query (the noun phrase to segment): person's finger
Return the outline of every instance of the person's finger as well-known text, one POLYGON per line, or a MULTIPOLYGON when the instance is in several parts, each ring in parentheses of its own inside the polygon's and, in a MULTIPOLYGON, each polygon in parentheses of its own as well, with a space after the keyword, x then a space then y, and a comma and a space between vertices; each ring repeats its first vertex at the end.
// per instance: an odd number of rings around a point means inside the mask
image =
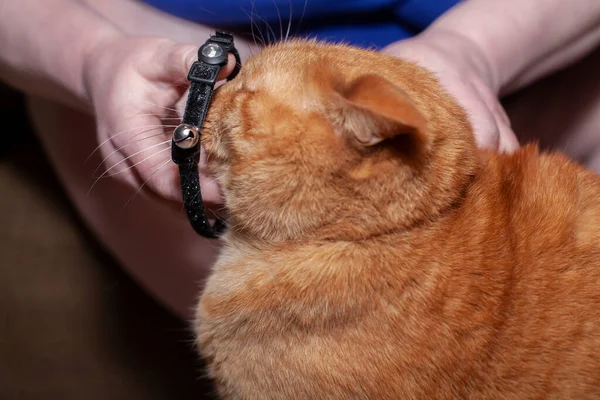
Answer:
POLYGON ((511 153, 517 150, 520 145, 515 133, 514 133, 509 124, 498 122, 499 134, 499 150, 502 152, 511 153))
MULTIPOLYGON (((170 83, 176 84, 186 82, 186 78, 190 68, 193 63, 198 60, 198 53, 199 46, 184 44, 175 44, 171 42, 164 46, 160 46, 157 50, 155 59, 156 73, 148 78, 170 83)), ((220 71, 218 80, 225 79, 233 70, 235 66, 235 57, 230 53, 227 66, 220 71)))
POLYGON ((503 107, 494 93, 486 88, 480 87, 478 92, 486 104, 488 109, 489 110, 497 128, 498 134, 498 142, 497 151, 511 153, 519 148, 519 143, 517 138, 511 127, 511 122, 503 107))
POLYGON ((494 120, 486 109, 482 107, 468 107, 467 111, 473 130, 474 135, 478 146, 485 149, 496 150, 499 148, 500 140, 499 130, 494 120))
POLYGON ((455 96, 456 100, 465 110, 471 124, 476 141, 478 146, 486 149, 497 150, 499 146, 499 130, 494 117, 486 105, 479 91, 474 88, 471 83, 447 87, 451 94, 455 96))

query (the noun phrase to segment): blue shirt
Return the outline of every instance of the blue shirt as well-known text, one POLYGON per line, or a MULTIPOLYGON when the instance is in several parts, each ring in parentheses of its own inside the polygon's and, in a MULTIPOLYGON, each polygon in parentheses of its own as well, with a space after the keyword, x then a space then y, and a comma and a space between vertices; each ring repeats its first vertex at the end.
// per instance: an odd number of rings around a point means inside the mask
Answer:
POLYGON ((149 4, 171 14, 200 23, 236 31, 251 32, 251 20, 254 20, 254 31, 257 37, 261 35, 270 42, 287 35, 288 22, 291 18, 290 36, 310 37, 333 42, 343 42, 358 46, 380 48, 398 40, 410 37, 420 32, 438 17, 461 0, 305 0, 247 0, 221 0, 213 1, 191 0, 144 0, 149 4))

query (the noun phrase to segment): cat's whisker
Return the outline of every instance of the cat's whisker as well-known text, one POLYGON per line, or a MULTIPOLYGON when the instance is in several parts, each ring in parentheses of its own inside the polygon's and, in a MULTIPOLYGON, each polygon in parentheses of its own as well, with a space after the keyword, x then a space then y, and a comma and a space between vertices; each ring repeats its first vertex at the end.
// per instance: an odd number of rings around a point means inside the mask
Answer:
POLYGON ((254 19, 253 14, 248 12, 242 8, 241 7, 241 11, 245 13, 250 19, 251 36, 254 41, 256 47, 258 47, 257 40, 258 39, 264 47, 265 46, 266 46, 264 39, 260 30, 260 28, 254 19), (257 31, 261 36, 262 37, 257 37, 256 33, 254 31, 255 26, 257 31))
POLYGON ((264 38, 261 33, 259 25, 257 23, 254 18, 253 11, 254 4, 255 3, 251 2, 252 7, 249 12, 242 8, 242 11, 249 17, 250 21, 251 32, 254 39, 256 45, 256 39, 259 39, 264 46, 265 45, 264 38), (254 31, 254 27, 256 27, 257 32, 262 36, 259 38, 258 37, 254 31))
POLYGON ((215 208, 215 213, 220 214, 218 213, 222 213, 226 211, 227 211, 227 210, 226 206, 221 206, 223 207, 220 207, 216 209, 215 208))
POLYGON ((294 33, 294 36, 296 36, 299 30, 304 18, 307 6, 308 0, 305 0, 303 10, 300 18, 298 24, 294 33))
MULTIPOLYGON (((246 45, 251 56, 253 56, 256 54, 253 51, 251 45, 250 47, 250 43, 246 42, 246 45)), ((256 46, 256 43, 255 44, 256 46)))
POLYGON ((146 116, 156 117, 162 120, 166 120, 177 119, 177 120, 181 119, 180 117, 176 116, 172 117, 168 117, 163 114, 144 113, 146 114, 138 114, 125 118, 125 120, 130 120, 134 118, 141 117, 148 117, 146 116))
POLYGON ((279 22, 280 32, 279 40, 281 40, 283 37, 283 25, 281 15, 277 5, 276 0, 272 0, 273 5, 274 4, 278 17, 279 22))
POLYGON ((274 42, 274 38, 272 41, 271 37, 272 29, 266 23, 268 30, 266 32, 267 39, 266 39, 268 44, 270 44, 274 42))
MULTIPOLYGON (((167 128, 175 128, 180 125, 178 125, 164 124, 166 125, 162 125, 153 129, 152 130, 162 129, 167 128)), ((146 131, 139 132, 133 135, 129 140, 131 140, 141 135, 150 131, 152 131, 150 130, 144 130, 146 131)), ((164 134, 166 134, 166 132, 161 133, 164 134)))
MULTIPOLYGON (((162 125, 158 125, 154 128, 147 129, 136 133, 127 140, 131 140, 144 134, 145 133, 155 130, 168 128, 173 129, 180 125, 170 124, 164 124, 162 125)), ((167 132, 164 132, 160 134, 167 134, 167 132)))
POLYGON ((284 39, 283 40, 284 42, 288 40, 292 23, 293 13, 293 5, 292 0, 289 0, 289 7, 290 5, 289 12, 289 20, 286 34, 284 39))
MULTIPOLYGON (((161 129, 166 127, 168 128, 172 127, 173 129, 179 125, 172 125, 156 124, 154 125, 148 125, 140 127, 135 127, 123 130, 117 133, 110 136, 105 140, 98 145, 89 155, 84 162, 84 164, 88 162, 91 158, 100 148, 113 139, 125 133, 138 129, 152 128, 152 130, 157 129, 161 129)), ((149 131, 145 131, 141 133, 145 133, 149 131)), ((137 136, 137 134, 132 137, 132 138, 137 136)))
POLYGON ((122 208, 121 211, 123 211, 137 196, 142 190, 145 186, 150 180, 153 177, 159 172, 167 165, 171 162, 171 158, 169 158, 165 160, 163 164, 159 167, 151 174, 148 177, 136 191, 128 200, 122 208))
POLYGON ((156 152, 151 155, 132 165, 119 171, 115 172, 115 173, 104 176, 104 178, 113 177, 132 169, 138 165, 141 164, 146 161, 161 153, 165 151, 170 150, 170 147, 163 149, 156 152))
POLYGON ((179 111, 173 108, 166 107, 158 105, 147 100, 144 100, 144 102, 152 106, 164 109, 165 110, 176 112, 178 112, 179 111))
POLYGON ((216 182, 217 182, 218 179, 216 178, 214 178, 206 182, 206 184, 212 184, 216 182))
POLYGON ((217 16, 219 15, 215 12, 207 9, 203 7, 197 7, 198 10, 204 12, 208 13, 215 16, 217 16))
MULTIPOLYGON (((272 42, 268 39, 270 38, 269 32, 273 35, 273 43, 276 39, 276 35, 269 23, 262 17, 257 13, 256 12, 256 17, 264 23, 268 30, 266 31, 267 35, 267 43, 271 43, 272 42)), ((255 0, 252 0, 252 8, 253 12, 256 10, 255 5, 255 0)))
MULTIPOLYGON (((92 175, 95 176, 98 171, 111 156, 125 148, 131 145, 139 142, 145 140, 158 136, 164 135, 164 132, 160 132, 162 133, 155 134, 142 138, 136 140, 125 144, 115 150, 105 157, 99 164, 93 172, 92 175)), ((147 130, 142 133, 145 133, 149 131, 156 130, 156 127, 155 129, 147 130)), ((169 140, 165 142, 169 142, 171 140, 169 140)))
MULTIPOLYGON (((89 189, 87 194, 89 195, 98 182, 108 174, 112 170, 116 167, 134 156, 158 146, 168 144, 164 142, 162 142, 141 150, 119 161, 113 165, 105 171, 98 177, 96 179, 89 189)), ((159 153, 168 149, 170 149, 170 146, 165 149, 159 151, 159 152, 155 153, 151 156, 146 158, 141 161, 144 161, 159 153)), ((134 164, 136 165, 140 163, 134 164)), ((171 141, 166 141, 169 142, 171 141)))
MULTIPOLYGON (((164 159, 162 159, 158 161, 148 167, 150 169, 152 169, 156 167, 160 164, 162 164, 162 163, 164 159)), ((173 160, 170 157, 169 155, 169 159, 173 160)))
MULTIPOLYGON (((175 128, 179 125, 157 125, 155 128, 149 129, 144 130, 135 134, 130 138, 129 139, 130 141, 135 138, 145 133, 160 129, 169 128, 175 128)), ((163 135, 167 132, 162 132, 162 133, 152 136, 158 136, 163 135)), ((135 142, 131 142, 127 144, 134 143, 135 142)), ((111 153, 114 154, 115 152, 111 153)))
POLYGON ((254 33, 254 24, 251 20, 251 26, 250 24, 251 30, 251 35, 253 40, 256 47, 258 47, 258 46, 255 34, 254 33))

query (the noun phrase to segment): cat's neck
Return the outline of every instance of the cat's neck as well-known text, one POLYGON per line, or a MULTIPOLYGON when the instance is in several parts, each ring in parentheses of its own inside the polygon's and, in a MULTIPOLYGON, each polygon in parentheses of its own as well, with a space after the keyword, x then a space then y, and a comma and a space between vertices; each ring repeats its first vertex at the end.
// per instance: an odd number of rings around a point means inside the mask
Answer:
MULTIPOLYGON (((229 248, 241 249, 244 254, 261 254, 267 251, 278 252, 289 249, 300 249, 315 246, 337 246, 337 244, 363 246, 395 246, 399 241, 410 247, 426 248, 422 241, 433 241, 440 234, 440 241, 452 233, 452 227, 467 214, 474 216, 480 213, 488 214, 489 210, 484 205, 493 203, 493 199, 502 195, 489 187, 498 188, 504 179, 499 171, 497 157, 492 153, 483 151, 478 154, 480 168, 473 174, 465 178, 462 186, 457 188, 438 208, 432 209, 422 218, 418 218, 406 223, 396 223, 388 219, 378 218, 362 215, 353 215, 349 218, 335 221, 322 225, 300 237, 289 240, 265 240, 254 236, 241 227, 228 232, 224 238, 229 248)), ((501 211, 497 210, 496 216, 501 211)))

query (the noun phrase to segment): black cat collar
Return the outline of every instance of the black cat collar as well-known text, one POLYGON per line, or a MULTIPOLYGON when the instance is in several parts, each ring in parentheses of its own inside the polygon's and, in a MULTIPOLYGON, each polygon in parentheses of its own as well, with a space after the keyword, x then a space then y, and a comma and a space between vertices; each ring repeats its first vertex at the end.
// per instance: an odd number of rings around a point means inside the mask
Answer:
POLYGON ((181 187, 184 205, 190 224, 197 233, 206 238, 216 238, 223 230, 225 226, 223 221, 218 217, 214 226, 209 223, 201 194, 198 166, 200 157, 200 138, 216 81, 220 70, 227 65, 228 54, 232 53, 236 60, 236 66, 226 80, 231 80, 237 75, 241 67, 241 62, 239 54, 234 45, 233 35, 218 31, 212 36, 198 49, 198 59, 191 67, 187 78, 190 82, 190 88, 181 124, 173 132, 171 151, 171 158, 179 167, 181 187))

